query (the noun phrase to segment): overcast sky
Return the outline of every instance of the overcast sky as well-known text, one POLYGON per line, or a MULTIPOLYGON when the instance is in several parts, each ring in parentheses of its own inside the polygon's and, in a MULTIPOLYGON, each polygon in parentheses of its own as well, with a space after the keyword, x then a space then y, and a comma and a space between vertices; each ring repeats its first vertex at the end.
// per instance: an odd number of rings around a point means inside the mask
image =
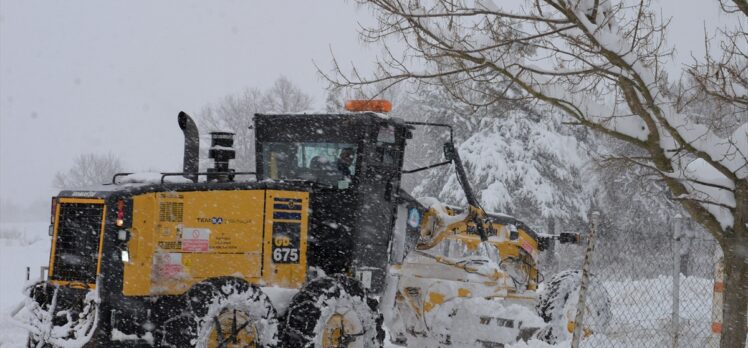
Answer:
MULTIPOLYGON (((114 153, 122 158, 129 170, 175 170, 181 167, 182 137, 176 122, 176 114, 181 110, 195 114, 205 105, 248 87, 267 88, 279 75, 285 75, 314 97, 316 106, 322 108, 325 84, 318 76, 311 61, 329 68, 331 48, 339 60, 365 67, 371 64, 378 50, 364 46, 357 37, 358 22, 371 22, 369 10, 358 9, 349 1, 304 1, 58 1, 0 0, 0 197, 24 206, 34 200, 47 199, 54 191, 50 185, 55 172, 68 168, 74 157, 83 152, 114 153)), ((657 0, 666 16, 672 16, 670 41, 678 50, 676 65, 703 51, 703 27, 730 20, 718 12, 717 0, 657 0)))

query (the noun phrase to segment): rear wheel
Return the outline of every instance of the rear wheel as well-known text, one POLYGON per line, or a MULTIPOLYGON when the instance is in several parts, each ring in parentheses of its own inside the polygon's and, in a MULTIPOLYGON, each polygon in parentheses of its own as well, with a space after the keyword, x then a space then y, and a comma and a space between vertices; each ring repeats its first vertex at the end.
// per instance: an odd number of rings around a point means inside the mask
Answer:
POLYGON ((221 278, 196 284, 186 295, 187 310, 182 317, 167 321, 164 330, 164 345, 179 347, 219 348, 242 347, 276 347, 278 343, 278 322, 275 310, 267 296, 257 287, 235 278, 221 278))
POLYGON ((289 307, 283 334, 283 342, 288 347, 341 348, 358 348, 381 347, 383 343, 384 333, 381 327, 382 319, 377 310, 377 304, 375 300, 367 299, 365 291, 357 281, 344 276, 318 278, 308 283, 293 299, 289 307))
POLYGON ((211 324, 208 330, 207 347, 211 348, 224 347, 249 347, 254 348, 258 347, 258 335, 256 323, 245 312, 235 309, 223 308, 220 314, 214 316, 211 324))

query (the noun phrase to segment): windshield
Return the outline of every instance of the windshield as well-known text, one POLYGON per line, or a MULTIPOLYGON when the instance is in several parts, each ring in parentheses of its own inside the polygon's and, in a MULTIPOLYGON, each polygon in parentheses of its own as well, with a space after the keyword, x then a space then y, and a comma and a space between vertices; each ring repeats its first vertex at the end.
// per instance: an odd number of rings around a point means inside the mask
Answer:
POLYGON ((305 143, 296 142, 292 143, 263 143, 263 177, 275 180, 301 180, 312 181, 342 189, 347 188, 355 175, 356 161, 356 148, 355 144, 339 143, 305 143))

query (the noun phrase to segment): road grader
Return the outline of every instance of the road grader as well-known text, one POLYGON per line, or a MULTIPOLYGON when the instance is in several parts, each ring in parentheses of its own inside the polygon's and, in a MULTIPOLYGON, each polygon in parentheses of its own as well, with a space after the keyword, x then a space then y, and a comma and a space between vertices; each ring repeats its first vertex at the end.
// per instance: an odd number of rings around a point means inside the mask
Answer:
POLYGON ((500 347, 522 339, 549 337, 569 324, 568 309, 553 299, 570 297, 556 284, 552 299, 543 299, 539 291, 538 253, 551 242, 577 243, 577 234, 543 235, 513 217, 484 211, 471 189, 448 125, 405 121, 387 114, 392 106, 386 101, 350 101, 342 114, 254 115, 256 172, 237 172, 228 165, 235 156, 232 132, 212 132, 209 154, 214 166, 200 172, 200 135, 193 119, 181 112, 177 121, 185 137, 183 171, 162 173, 116 173, 110 183, 82 190, 64 190, 52 199, 50 235, 52 239, 48 268, 42 279, 27 285, 28 297, 13 316, 29 333, 29 347, 126 347, 143 346, 186 347, 382 347, 388 327, 391 342, 403 345, 500 347), (467 208, 450 207, 432 199, 415 199, 401 189, 401 176, 442 165, 453 166, 467 198, 467 208), (415 127, 442 127, 451 137, 444 145, 444 161, 423 168, 404 169, 404 151, 415 127), (480 301, 490 301, 493 307, 480 306, 480 301))

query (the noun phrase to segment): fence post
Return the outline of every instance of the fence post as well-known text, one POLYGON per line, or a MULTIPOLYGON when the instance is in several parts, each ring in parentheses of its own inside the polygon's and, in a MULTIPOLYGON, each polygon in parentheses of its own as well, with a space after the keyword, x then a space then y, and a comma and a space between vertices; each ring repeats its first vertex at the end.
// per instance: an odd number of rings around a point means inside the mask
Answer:
POLYGON ((674 262, 673 261, 672 286, 672 315, 671 319, 672 340, 672 347, 677 348, 679 344, 680 314, 679 312, 680 294, 680 282, 681 260, 681 243, 680 243, 682 236, 682 215, 676 214, 673 220, 673 238, 672 243, 674 262))
POLYGON ((712 321, 711 326, 710 347, 719 347, 721 342, 721 337, 723 317, 723 299, 724 285, 724 262, 721 257, 720 260, 715 264, 714 277, 713 297, 712 304, 712 321))
MULTIPOLYGON (((558 270, 555 268, 556 262, 555 248, 556 242, 552 242, 548 244, 546 251, 545 249, 544 258, 544 265, 546 269, 550 269, 553 267, 552 271, 555 272, 558 270)), ((548 234, 552 235, 556 235, 556 222, 554 217, 550 217, 548 220, 548 234)))
POLYGON ((578 348, 583 334, 583 327, 586 299, 586 295, 589 279, 589 271, 591 267, 592 257, 594 249, 594 239, 598 226, 600 218, 600 211, 593 211, 591 215, 591 228, 588 237, 588 241, 580 282, 579 296, 574 323, 574 328, 572 337, 571 348, 578 348))

